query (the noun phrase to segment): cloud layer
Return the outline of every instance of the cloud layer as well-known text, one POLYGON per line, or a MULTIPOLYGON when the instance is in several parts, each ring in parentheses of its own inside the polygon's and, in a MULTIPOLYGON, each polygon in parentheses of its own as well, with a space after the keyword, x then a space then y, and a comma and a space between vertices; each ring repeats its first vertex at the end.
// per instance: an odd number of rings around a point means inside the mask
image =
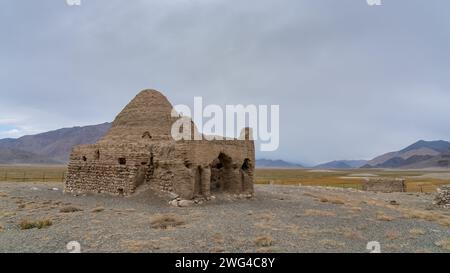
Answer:
POLYGON ((450 7, 449 1, 385 0, 381 7, 371 7, 363 0, 253 0, 239 1, 217 0, 145 0, 123 1, 82 0, 81 7, 69 7, 64 0, 22 1, 4 0, 0 9, 0 96, 0 137, 18 136, 68 126, 93 124, 112 120, 119 110, 141 89, 154 88, 163 91, 173 104, 192 104, 194 96, 203 96, 205 103, 224 104, 279 104, 281 117, 281 144, 278 151, 257 156, 315 163, 336 159, 369 158, 383 152, 398 149, 419 139, 450 139, 450 50, 450 18, 446 13, 450 7))

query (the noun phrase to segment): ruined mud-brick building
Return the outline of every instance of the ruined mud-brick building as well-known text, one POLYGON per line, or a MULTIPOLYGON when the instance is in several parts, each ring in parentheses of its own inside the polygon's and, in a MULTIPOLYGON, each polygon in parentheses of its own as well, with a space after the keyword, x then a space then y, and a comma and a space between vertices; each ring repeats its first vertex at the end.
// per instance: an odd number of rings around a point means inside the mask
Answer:
POLYGON ((362 189, 366 191, 381 192, 387 193, 398 192, 406 192, 406 187, 405 180, 403 179, 399 179, 395 178, 391 179, 387 178, 368 178, 364 180, 362 185, 362 189))
MULTIPOLYGON (((175 141, 171 134, 172 125, 178 118, 171 115, 173 108, 169 101, 160 92, 153 90, 144 90, 137 95, 119 114, 115 119, 108 133, 95 144, 73 147, 68 168, 68 174, 65 181, 65 192, 81 193, 85 192, 108 193, 120 195, 131 195, 141 186, 145 185, 153 189, 175 193, 186 200, 198 197, 207 197, 216 192, 226 192, 240 194, 253 194, 253 179, 255 156, 253 142, 250 129, 246 128, 242 138, 230 140, 181 140, 175 141)), ((191 133, 198 133, 194 125, 191 133)))
POLYGON ((437 189, 437 193, 435 197, 434 203, 439 206, 446 208, 450 208, 450 185, 442 185, 437 189))

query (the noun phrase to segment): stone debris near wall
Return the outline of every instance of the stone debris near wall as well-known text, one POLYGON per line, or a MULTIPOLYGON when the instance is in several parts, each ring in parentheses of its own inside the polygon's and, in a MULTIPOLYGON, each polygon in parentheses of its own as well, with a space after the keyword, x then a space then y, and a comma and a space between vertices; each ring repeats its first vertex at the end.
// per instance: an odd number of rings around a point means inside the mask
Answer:
POLYGON ((173 123, 179 120, 179 116, 172 116, 173 107, 164 95, 155 90, 144 90, 137 95, 117 116, 107 134, 95 144, 77 146, 73 148, 70 158, 65 184, 64 191, 71 193, 107 193, 115 195, 126 196, 134 194, 137 189, 145 186, 154 190, 170 193, 177 198, 176 206, 187 206, 193 203, 184 200, 209 200, 214 193, 224 193, 252 195, 255 158, 254 142, 252 138, 252 132, 250 128, 243 129, 238 139, 207 140, 197 130, 194 124, 190 119, 192 136, 201 136, 201 140, 174 140, 171 132, 173 123))
POLYGON ((445 208, 450 208, 450 185, 445 185, 438 188, 436 196, 434 202, 434 204, 445 208))
POLYGON ((406 192, 406 186, 405 181, 404 179, 396 178, 392 179, 386 178, 366 178, 363 183, 362 188, 365 191, 382 192, 386 193, 397 192, 406 192))

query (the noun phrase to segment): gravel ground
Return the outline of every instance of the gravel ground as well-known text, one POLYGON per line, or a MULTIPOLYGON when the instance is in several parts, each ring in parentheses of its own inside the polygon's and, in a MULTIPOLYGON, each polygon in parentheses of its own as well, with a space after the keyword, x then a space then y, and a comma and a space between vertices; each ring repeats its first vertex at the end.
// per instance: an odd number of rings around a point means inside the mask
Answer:
POLYGON ((167 196, 159 196, 149 191, 142 192, 132 197, 114 197, 99 195, 72 196, 62 194, 62 184, 48 183, 4 183, 0 184, 0 252, 68 252, 66 245, 71 241, 80 242, 81 252, 368 252, 365 247, 369 241, 379 241, 383 252, 450 252, 450 211, 431 206, 433 195, 400 193, 385 194, 364 192, 348 189, 259 185, 255 187, 256 197, 249 199, 240 199, 227 195, 217 195, 215 199, 193 207, 177 208, 169 206, 167 196), (20 224, 24 220, 31 221, 50 220, 53 225, 43 228, 21 229, 20 224), (151 227, 154 221, 165 216, 179 225, 165 229, 151 227), (68 209, 72 207, 81 211, 62 213, 60 209, 68 209))

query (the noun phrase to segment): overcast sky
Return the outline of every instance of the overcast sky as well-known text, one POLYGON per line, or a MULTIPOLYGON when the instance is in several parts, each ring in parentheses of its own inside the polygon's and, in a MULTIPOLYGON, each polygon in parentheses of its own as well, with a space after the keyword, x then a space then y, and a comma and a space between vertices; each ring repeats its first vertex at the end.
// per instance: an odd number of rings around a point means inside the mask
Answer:
POLYGON ((279 104, 281 117, 280 146, 276 152, 258 153, 258 157, 279 158, 296 162, 318 163, 336 159, 367 159, 385 152, 399 149, 418 140, 450 139, 450 0, 383 0, 383 6, 368 6, 365 0, 241 0, 81 0, 81 6, 68 6, 64 0, 1 0, 0 8, 0 138, 15 137, 66 127, 95 124, 110 121, 139 90, 152 87, 163 92, 173 104, 193 104, 193 96, 203 96, 205 103, 224 104, 279 104))

